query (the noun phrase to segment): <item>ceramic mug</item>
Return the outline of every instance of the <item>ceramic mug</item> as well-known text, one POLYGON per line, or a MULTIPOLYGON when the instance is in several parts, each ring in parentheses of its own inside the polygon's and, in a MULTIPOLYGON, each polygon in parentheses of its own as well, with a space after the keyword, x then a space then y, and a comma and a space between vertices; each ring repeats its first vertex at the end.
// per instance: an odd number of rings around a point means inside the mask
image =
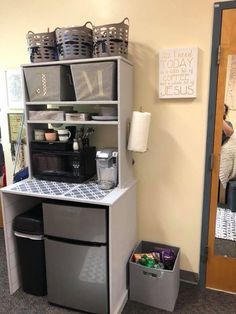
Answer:
POLYGON ((46 131, 45 133, 45 137, 46 141, 56 141, 57 137, 57 132, 55 131, 46 131))
POLYGON ((45 130, 41 129, 35 129, 34 132, 34 137, 35 141, 44 141, 45 139, 45 130))
POLYGON ((62 129, 57 131, 58 133, 59 141, 63 142, 67 142, 71 136, 71 132, 67 129, 62 129))

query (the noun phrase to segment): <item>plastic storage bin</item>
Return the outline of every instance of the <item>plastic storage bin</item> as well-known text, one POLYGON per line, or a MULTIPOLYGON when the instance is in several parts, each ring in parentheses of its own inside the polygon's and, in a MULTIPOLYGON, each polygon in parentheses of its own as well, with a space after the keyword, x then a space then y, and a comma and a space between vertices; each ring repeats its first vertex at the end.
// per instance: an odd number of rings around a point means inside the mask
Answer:
POLYGON ((75 91, 76 96, 76 100, 116 100, 116 62, 98 62, 100 63, 93 62, 95 63, 73 64, 71 65, 71 69, 75 91))
POLYGON ((91 58, 93 53, 93 38, 92 29, 87 27, 89 23, 91 26, 91 22, 87 22, 84 26, 77 27, 59 28, 55 29, 59 60, 83 59, 84 58, 91 58))
POLYGON ((75 100, 74 90, 69 66, 55 65, 51 66, 29 67, 24 68, 24 72, 28 94, 30 101, 52 101, 75 100))
POLYGON ((93 27, 94 52, 94 57, 120 56, 127 57, 128 53, 128 45, 129 25, 129 21, 126 17, 122 22, 97 26, 93 27))
POLYGON ((169 311, 173 311, 178 296, 179 288, 179 272, 180 252, 179 248, 163 244, 144 241, 141 241, 134 250, 132 255, 129 261, 130 279, 130 299, 139 302, 158 308, 163 309, 169 311), (174 250, 176 257, 174 266, 172 270, 150 268, 137 263, 133 261, 133 253, 148 253, 154 251, 155 247, 168 248, 174 250))
POLYGON ((26 212, 22 214, 15 217, 13 225, 13 228, 16 239, 18 252, 23 291, 33 295, 42 296, 47 294, 45 261, 44 244, 43 227, 42 206, 37 206, 26 212))
POLYGON ((30 57, 30 61, 34 63, 37 62, 42 62, 55 61, 58 59, 55 32, 35 33, 31 31, 29 31, 27 35, 28 51, 29 49, 30 57))

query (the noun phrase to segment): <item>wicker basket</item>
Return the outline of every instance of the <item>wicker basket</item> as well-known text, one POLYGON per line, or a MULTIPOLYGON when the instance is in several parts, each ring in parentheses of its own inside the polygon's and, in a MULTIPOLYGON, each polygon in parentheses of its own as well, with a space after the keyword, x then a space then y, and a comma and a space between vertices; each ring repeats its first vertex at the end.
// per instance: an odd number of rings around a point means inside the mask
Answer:
POLYGON ((53 61, 58 60, 57 52, 56 47, 56 43, 55 32, 39 33, 34 33, 30 30, 27 35, 28 48, 30 53, 30 61, 34 63, 34 62, 38 62, 53 61))
POLYGON ((92 26, 91 22, 86 22, 84 26, 80 27, 58 28, 55 30, 59 60, 81 59, 86 58, 91 58, 93 51, 93 40, 92 29, 87 27, 87 24, 90 24, 92 26))
POLYGON ((128 43, 129 21, 127 17, 120 23, 114 24, 110 24, 98 26, 94 26, 93 29, 94 53, 94 57, 120 56, 127 57, 128 51, 128 43))

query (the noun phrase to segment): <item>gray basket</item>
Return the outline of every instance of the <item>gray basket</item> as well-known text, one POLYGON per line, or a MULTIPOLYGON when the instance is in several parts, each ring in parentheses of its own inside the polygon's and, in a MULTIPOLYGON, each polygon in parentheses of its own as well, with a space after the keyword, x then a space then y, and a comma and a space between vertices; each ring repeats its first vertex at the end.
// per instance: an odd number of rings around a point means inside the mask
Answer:
POLYGON ((173 311, 175 306, 176 301, 178 296, 179 288, 179 275, 180 253, 180 249, 176 247, 166 245, 158 243, 149 242, 145 241, 141 241, 135 249, 131 257, 129 261, 130 285, 130 300, 132 300, 146 304, 151 306, 169 311, 173 311), (173 249, 176 255, 176 258, 173 270, 159 269, 149 268, 133 261, 133 254, 136 253, 148 253, 154 251, 155 247, 160 247, 173 249))
POLYGON ((56 43, 55 32, 39 33, 34 33, 30 30, 27 35, 28 51, 29 49, 30 55, 30 60, 32 63, 37 62, 54 61, 58 60, 58 57, 56 47, 56 43))
POLYGON ((86 58, 91 58, 93 53, 93 40, 92 29, 88 28, 87 25, 88 24, 92 25, 91 22, 86 22, 84 26, 80 27, 58 28, 55 30, 59 60, 81 59, 86 58))
POLYGON ((73 85, 71 76, 70 67, 62 65, 54 65, 52 66, 46 66, 28 67, 24 68, 24 72, 28 94, 29 100, 32 101, 53 101, 74 100, 75 98, 73 85))
POLYGON ((71 64, 71 69, 74 86, 76 96, 76 100, 117 100, 116 79, 117 75, 116 70, 116 63, 113 61, 109 62, 98 62, 78 64, 71 64))
POLYGON ((130 23, 127 17, 120 23, 114 24, 110 24, 98 26, 94 26, 93 29, 94 53, 95 58, 96 57, 119 56, 127 57, 128 53, 128 41, 129 25, 125 23, 130 23))

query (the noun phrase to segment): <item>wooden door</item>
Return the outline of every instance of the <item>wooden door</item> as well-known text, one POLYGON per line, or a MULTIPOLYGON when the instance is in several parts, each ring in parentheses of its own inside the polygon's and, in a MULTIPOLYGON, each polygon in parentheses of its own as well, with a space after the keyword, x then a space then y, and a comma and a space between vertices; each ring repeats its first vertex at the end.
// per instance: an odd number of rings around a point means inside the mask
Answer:
POLYGON ((217 85, 216 112, 213 155, 214 156, 213 165, 211 185, 210 215, 209 220, 208 253, 206 280, 206 285, 207 287, 225 291, 234 292, 236 293, 236 258, 230 258, 226 256, 218 256, 214 255, 215 228, 218 193, 219 177, 219 167, 221 143, 223 118, 224 102, 225 87, 227 63, 228 55, 236 54, 236 9, 223 9, 220 43, 220 59, 217 85))

